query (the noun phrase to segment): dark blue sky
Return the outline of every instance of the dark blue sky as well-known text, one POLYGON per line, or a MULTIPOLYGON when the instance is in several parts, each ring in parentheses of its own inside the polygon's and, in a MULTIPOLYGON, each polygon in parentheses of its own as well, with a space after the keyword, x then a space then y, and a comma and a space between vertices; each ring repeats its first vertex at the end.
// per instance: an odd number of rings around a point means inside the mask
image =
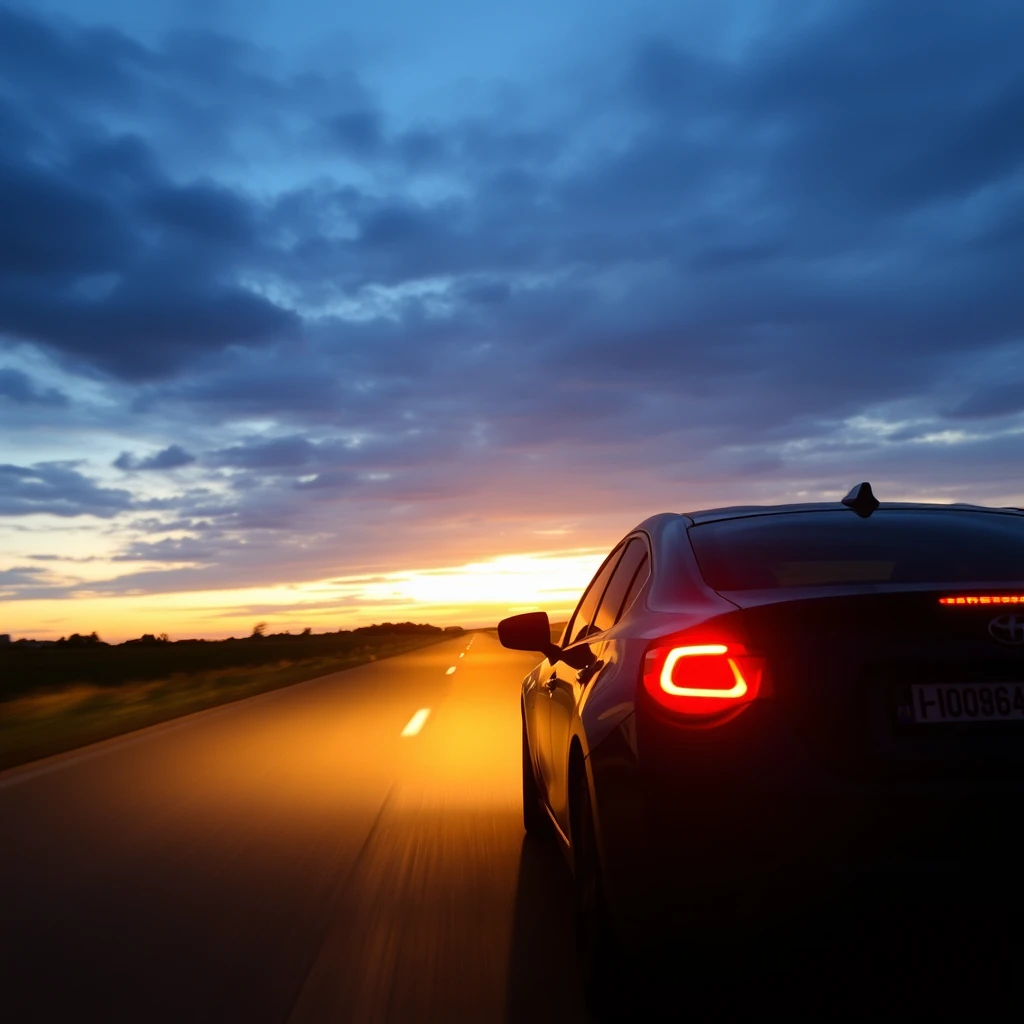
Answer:
POLYGON ((0 6, 0 585, 9 599, 254 587, 394 568, 448 566, 496 554, 606 547, 641 517, 664 509, 838 495, 864 477, 886 496, 1024 504, 1024 8, 1014 2, 518 3, 497 13, 478 3, 389 0, 357 14, 336 3, 55 1, 0 6))

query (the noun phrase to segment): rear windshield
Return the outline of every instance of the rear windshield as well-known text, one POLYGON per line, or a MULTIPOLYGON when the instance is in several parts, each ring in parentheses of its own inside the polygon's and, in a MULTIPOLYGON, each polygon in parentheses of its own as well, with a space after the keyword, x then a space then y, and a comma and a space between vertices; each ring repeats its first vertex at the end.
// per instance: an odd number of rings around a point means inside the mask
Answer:
POLYGON ((1024 517, 962 511, 938 511, 880 510, 866 520, 846 511, 768 515, 713 522, 691 527, 688 533, 704 579, 715 590, 747 590, 859 583, 932 583, 1007 582, 1024 580, 1024 517))

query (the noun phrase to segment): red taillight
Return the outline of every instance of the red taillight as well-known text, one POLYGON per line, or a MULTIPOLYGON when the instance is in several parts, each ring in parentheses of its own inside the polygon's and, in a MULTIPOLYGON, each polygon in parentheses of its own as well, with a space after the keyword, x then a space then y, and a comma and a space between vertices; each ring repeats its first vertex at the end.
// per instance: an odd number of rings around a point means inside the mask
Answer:
POLYGON ((764 674, 764 659, 750 654, 739 644, 705 643, 651 648, 646 654, 643 675, 644 688, 661 707, 686 715, 709 715, 732 709, 753 701, 761 691, 764 674))
POLYGON ((970 606, 989 605, 1017 605, 1024 604, 1024 595, 959 595, 939 597, 939 603, 943 605, 970 606))

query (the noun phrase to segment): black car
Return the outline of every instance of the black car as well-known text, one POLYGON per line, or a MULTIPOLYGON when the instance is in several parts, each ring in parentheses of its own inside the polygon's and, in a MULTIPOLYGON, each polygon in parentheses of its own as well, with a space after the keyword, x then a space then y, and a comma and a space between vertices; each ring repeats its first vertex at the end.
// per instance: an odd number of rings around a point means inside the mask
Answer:
POLYGON ((1024 791, 1024 511, 963 505, 878 503, 865 483, 838 503, 729 508, 655 515, 630 532, 604 561, 555 645, 545 612, 519 615, 501 621, 498 634, 505 647, 543 652, 545 659, 525 678, 522 691, 524 817, 527 833, 553 833, 572 863, 584 974, 596 985, 615 972, 607 952, 616 944, 638 951, 647 937, 667 933, 651 926, 683 921, 689 935, 746 927, 752 919, 810 904, 849 879, 893 871, 925 899, 941 900, 984 885, 1000 900, 1021 888, 1005 857, 1015 848, 1024 791))

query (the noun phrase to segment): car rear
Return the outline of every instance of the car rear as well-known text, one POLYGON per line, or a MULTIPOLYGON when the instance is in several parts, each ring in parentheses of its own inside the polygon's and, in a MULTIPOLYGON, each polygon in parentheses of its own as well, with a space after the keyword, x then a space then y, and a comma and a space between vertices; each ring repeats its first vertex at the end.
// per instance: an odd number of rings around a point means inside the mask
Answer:
POLYGON ((1002 511, 884 506, 865 518, 839 508, 696 519, 686 538, 708 593, 725 602, 715 613, 651 641, 638 699, 638 747, 658 863, 656 875, 674 878, 685 897, 719 897, 752 880, 765 892, 809 894, 873 867, 905 873, 923 886, 957 885, 955 871, 1007 857, 1024 791, 1024 515, 1002 511), (678 654, 665 676, 666 651, 678 654))

